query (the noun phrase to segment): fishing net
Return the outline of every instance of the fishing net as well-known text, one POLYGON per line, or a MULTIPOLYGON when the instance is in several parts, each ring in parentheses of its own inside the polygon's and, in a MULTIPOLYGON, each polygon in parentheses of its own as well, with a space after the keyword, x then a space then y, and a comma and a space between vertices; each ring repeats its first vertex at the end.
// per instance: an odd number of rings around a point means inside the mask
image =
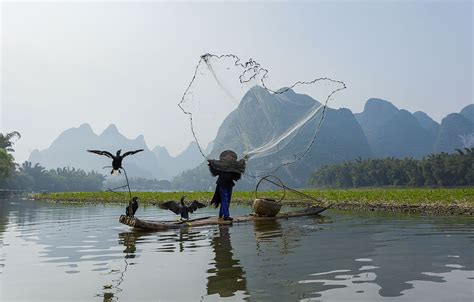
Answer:
POLYGON ((314 79, 306 82, 298 81, 278 89, 268 88, 269 71, 252 59, 244 62, 234 55, 218 55, 207 54, 200 57, 191 81, 183 95, 179 105, 183 112, 188 115, 191 125, 191 130, 200 151, 206 159, 218 159, 222 151, 231 150, 246 161, 246 175, 257 177, 268 174, 302 159, 316 143, 318 133, 325 115, 328 103, 336 93, 346 87, 343 82, 324 77, 314 79))

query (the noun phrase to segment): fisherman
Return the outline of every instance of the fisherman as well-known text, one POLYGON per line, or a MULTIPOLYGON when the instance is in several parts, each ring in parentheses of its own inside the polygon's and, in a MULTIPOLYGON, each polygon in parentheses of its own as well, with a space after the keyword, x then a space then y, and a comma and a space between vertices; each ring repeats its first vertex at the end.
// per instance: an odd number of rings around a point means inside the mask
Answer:
POLYGON ((226 150, 221 153, 218 160, 208 160, 208 164, 210 172, 213 176, 218 176, 216 183, 217 184, 215 192, 211 202, 217 208, 220 204, 219 218, 228 221, 234 220, 230 217, 229 208, 232 196, 232 191, 236 181, 237 181, 241 178, 241 174, 245 171, 245 160, 243 159, 237 161, 237 155, 234 151, 226 150))

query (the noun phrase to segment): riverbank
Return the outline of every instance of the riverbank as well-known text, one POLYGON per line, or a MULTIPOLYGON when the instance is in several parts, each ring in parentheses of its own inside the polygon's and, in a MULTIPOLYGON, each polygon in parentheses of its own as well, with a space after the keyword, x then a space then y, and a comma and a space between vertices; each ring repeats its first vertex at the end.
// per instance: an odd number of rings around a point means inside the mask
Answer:
MULTIPOLYGON (((289 205, 316 204, 336 209, 350 210, 406 212, 417 213, 431 213, 461 215, 474 215, 474 188, 437 189, 425 188, 406 189, 393 188, 372 189, 326 189, 322 190, 314 189, 301 191, 315 199, 305 198, 288 191, 282 203, 289 205)), ((109 192, 80 192, 74 193, 66 192, 62 193, 34 194, 33 199, 61 202, 100 203, 124 203, 128 202, 127 194, 120 194, 109 192)), ((133 196, 137 196, 142 204, 156 205, 169 200, 179 200, 181 196, 186 195, 186 200, 197 200, 208 203, 212 197, 213 192, 132 192, 133 196)), ((233 202, 251 204, 255 197, 254 192, 234 192, 233 202)), ((261 192, 258 197, 279 199, 282 192, 261 192)))

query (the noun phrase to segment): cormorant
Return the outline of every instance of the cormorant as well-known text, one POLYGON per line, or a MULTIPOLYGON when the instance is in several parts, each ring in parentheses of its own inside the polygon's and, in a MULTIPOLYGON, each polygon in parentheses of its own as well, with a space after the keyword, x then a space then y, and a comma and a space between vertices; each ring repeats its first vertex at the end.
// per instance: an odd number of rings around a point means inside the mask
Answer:
POLYGON ((122 167, 122 160, 127 156, 132 155, 139 152, 144 151, 144 149, 141 149, 133 151, 129 151, 121 155, 121 149, 117 151, 115 156, 111 154, 111 153, 107 151, 95 150, 86 150, 89 152, 100 155, 103 155, 113 159, 112 164, 112 169, 111 174, 114 174, 115 171, 117 171, 121 174, 120 170, 122 167))
POLYGON ((133 197, 129 204, 126 208, 126 216, 133 217, 134 217, 135 214, 138 208, 138 197, 133 197))
POLYGON ((160 205, 160 208, 164 209, 168 209, 176 214, 181 215, 181 219, 189 220, 189 213, 192 213, 199 208, 202 208, 207 206, 195 200, 191 202, 191 204, 187 206, 184 202, 185 196, 183 196, 180 201, 180 204, 174 201, 168 201, 160 205))

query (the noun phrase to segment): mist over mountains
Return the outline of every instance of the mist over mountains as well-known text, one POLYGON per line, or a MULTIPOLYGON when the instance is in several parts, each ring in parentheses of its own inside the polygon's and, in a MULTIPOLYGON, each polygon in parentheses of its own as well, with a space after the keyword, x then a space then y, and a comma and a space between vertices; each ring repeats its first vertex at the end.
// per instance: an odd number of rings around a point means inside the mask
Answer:
POLYGON ((115 154, 115 150, 122 149, 122 153, 130 150, 141 149, 145 150, 131 157, 124 159, 124 165, 127 170, 128 176, 164 180, 168 180, 182 171, 195 167, 202 161, 202 157, 198 151, 196 143, 192 142, 182 153, 175 157, 171 157, 165 147, 157 146, 152 150, 149 149, 145 142, 143 135, 139 135, 134 139, 127 138, 121 134, 116 126, 112 124, 108 127, 100 134, 95 134, 89 124, 82 124, 80 127, 67 129, 62 133, 52 143, 49 148, 41 151, 35 150, 31 153, 29 159, 33 164, 38 163, 46 168, 71 167, 80 168, 87 171, 92 170, 98 171, 107 174, 111 168, 101 169, 105 166, 110 166, 111 160, 104 156, 99 156, 86 152, 87 149, 107 150, 115 154))
MULTIPOLYGON (((316 143, 302 160, 281 168, 275 174, 289 186, 304 187, 312 172, 320 166, 358 159, 393 157, 398 158, 409 157, 419 159, 426 155, 436 152, 455 152, 456 148, 471 147, 474 143, 473 105, 469 105, 460 112, 449 114, 439 125, 425 113, 420 111, 413 114, 397 107, 385 100, 372 98, 367 101, 363 112, 354 114, 347 108, 335 109, 328 108, 325 119, 319 132, 316 143)), ((269 129, 261 120, 256 120, 254 116, 262 115, 258 102, 278 104, 276 97, 262 88, 256 87, 251 89, 258 89, 259 100, 244 98, 237 110, 255 113, 253 117, 248 115, 240 115, 243 124, 255 124, 250 140, 259 141, 269 129)), ((174 179, 174 183, 180 188, 189 190, 204 189, 212 185, 213 181, 204 165, 185 172, 174 179)), ((231 113, 222 124, 214 142, 214 148, 211 154, 216 157, 224 147, 238 150, 239 144, 233 145, 236 134, 235 129, 238 122, 235 113, 231 113)), ((291 108, 277 108, 273 110, 281 113, 280 118, 287 118, 290 125, 294 115, 299 116, 309 108, 308 97, 290 90, 284 94, 298 105, 291 108)), ((296 146, 303 145, 304 137, 312 134, 318 121, 312 121, 291 143, 296 146)), ((255 180, 245 176, 239 183, 237 189, 252 189, 255 185, 255 180)), ((270 159, 260 158, 255 163, 264 166, 270 165, 270 159)), ((290 153, 297 149, 289 147, 281 151, 290 153)), ((259 170, 251 160, 247 167, 259 170)))
POLYGON ((405 110, 399 109, 389 102, 381 99, 369 99, 366 104, 363 112, 354 114, 364 131, 373 152, 376 157, 394 157, 398 158, 411 157, 418 159, 430 153, 441 152, 454 152, 456 148, 460 148, 469 147, 470 144, 465 142, 474 134, 474 105, 469 105, 463 109, 460 113, 452 113, 445 117, 440 124, 431 119, 426 113, 419 111, 412 114, 405 110))
MULTIPOLYGON (((328 108, 325 119, 318 134, 317 142, 302 160, 278 170, 276 174, 291 186, 305 186, 310 175, 314 170, 323 165, 358 159, 392 157, 398 158, 411 157, 418 159, 428 154, 436 152, 455 152, 456 148, 470 147, 474 145, 474 104, 468 105, 458 113, 448 114, 439 124, 421 110, 414 113, 398 108, 388 101, 375 98, 367 100, 363 112, 353 113, 347 108, 335 109, 328 108)), ((114 151, 122 148, 122 152, 142 148, 146 150, 124 162, 129 176, 173 180, 174 187, 185 190, 209 189, 214 181, 210 176, 203 158, 198 149, 197 145, 194 141, 178 156, 172 157, 164 146, 157 146, 152 149, 148 148, 142 135, 132 139, 127 138, 120 133, 116 126, 112 124, 100 134, 95 134, 87 123, 79 127, 65 130, 47 149, 41 151, 33 150, 28 161, 50 168, 63 167, 67 166, 96 171, 109 164, 108 159, 85 152, 86 149, 100 149, 114 151)), ((216 157, 224 149, 233 149, 240 151, 241 146, 235 138, 239 135, 235 132, 237 120, 235 111, 253 112, 252 116, 248 115, 240 115, 244 123, 254 126, 249 140, 257 145, 269 132, 269 125, 255 118, 261 114, 257 99, 252 99, 252 94, 246 94, 238 108, 225 119, 219 129, 213 144, 209 146, 211 157, 216 157)), ((267 106, 272 106, 281 121, 280 125, 291 124, 295 118, 305 112, 315 100, 306 95, 289 90, 284 94, 299 106, 286 107, 275 101, 275 97, 263 88, 255 86, 256 92, 267 106)), ((305 135, 312 135, 317 121, 313 121, 304 127, 292 144, 296 147, 303 143, 305 135)), ((244 179, 239 184, 240 188, 251 188, 256 180, 244 179)), ((271 161, 264 157, 249 165, 268 165, 271 161)), ((291 146, 287 152, 292 152, 291 146)))

